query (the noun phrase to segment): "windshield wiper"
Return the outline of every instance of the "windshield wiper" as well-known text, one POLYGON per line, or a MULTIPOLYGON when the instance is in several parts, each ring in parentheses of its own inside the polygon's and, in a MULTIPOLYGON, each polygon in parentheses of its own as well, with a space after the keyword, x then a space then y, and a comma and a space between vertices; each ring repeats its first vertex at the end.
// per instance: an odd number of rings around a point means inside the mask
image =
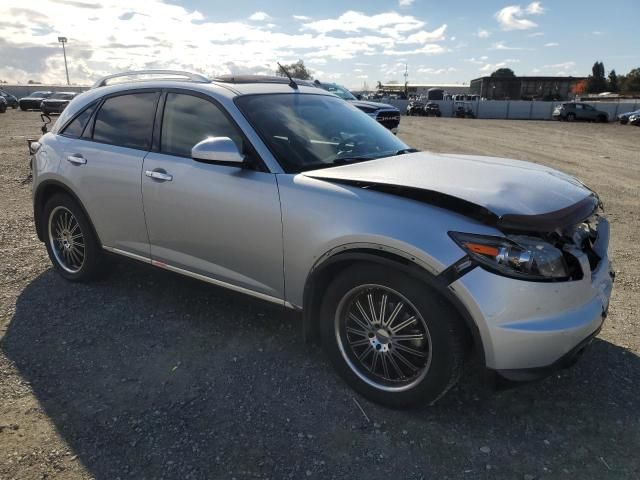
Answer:
POLYGON ((418 149, 412 148, 404 148, 406 149, 401 149, 396 151, 393 155, 401 155, 409 153, 415 153, 419 151, 418 149))
POLYGON ((344 165, 348 164, 361 162, 363 161, 372 160, 379 157, 363 156, 355 156, 351 157, 342 157, 334 159, 331 163, 331 165, 344 165))

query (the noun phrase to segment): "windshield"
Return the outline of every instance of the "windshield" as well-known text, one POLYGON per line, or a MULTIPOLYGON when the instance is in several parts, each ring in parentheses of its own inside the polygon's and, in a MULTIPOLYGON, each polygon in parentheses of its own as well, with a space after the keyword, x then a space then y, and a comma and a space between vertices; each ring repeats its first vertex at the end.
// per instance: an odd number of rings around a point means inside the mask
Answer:
POLYGON ((51 93, 50 92, 42 91, 38 91, 34 92, 29 96, 38 98, 38 97, 42 98, 43 97, 47 97, 51 95, 51 93))
POLYGON ((296 93, 288 94, 249 95, 237 97, 236 104, 261 137, 286 172, 295 173, 303 171, 384 157, 411 151, 403 142, 373 119, 350 104, 332 96, 296 93))
POLYGON ((48 98, 53 99, 72 99, 74 96, 74 94, 72 93, 55 93, 48 98))
POLYGON ((322 86, 326 90, 336 95, 345 100, 356 100, 358 99, 345 88, 337 85, 326 85, 326 84, 322 86))

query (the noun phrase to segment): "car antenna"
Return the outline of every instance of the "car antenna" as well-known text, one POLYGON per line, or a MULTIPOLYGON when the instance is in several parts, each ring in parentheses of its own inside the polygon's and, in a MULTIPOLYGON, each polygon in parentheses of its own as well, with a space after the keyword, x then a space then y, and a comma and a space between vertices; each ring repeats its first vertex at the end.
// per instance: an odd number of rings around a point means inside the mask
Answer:
POLYGON ((290 81, 289 84, 290 87, 295 90, 298 90, 298 86, 289 73, 286 68, 282 66, 278 61, 277 64, 282 71, 283 71, 290 81))

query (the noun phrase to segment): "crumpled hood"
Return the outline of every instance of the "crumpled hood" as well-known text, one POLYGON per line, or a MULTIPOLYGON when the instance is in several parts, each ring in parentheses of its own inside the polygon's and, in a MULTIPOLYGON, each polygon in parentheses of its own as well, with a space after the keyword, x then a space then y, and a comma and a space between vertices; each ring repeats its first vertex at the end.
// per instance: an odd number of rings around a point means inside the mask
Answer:
POLYGON ((379 109, 384 109, 399 110, 395 107, 391 105, 382 103, 368 101, 356 100, 350 100, 349 102, 353 105, 357 107, 365 107, 379 109))
POLYGON ((402 194, 403 189, 414 191, 426 191, 436 195, 439 200, 432 202, 446 208, 446 202, 441 197, 457 199, 482 208, 499 218, 518 218, 554 214, 558 220, 566 220, 568 211, 577 204, 584 204, 579 215, 584 215, 585 209, 593 211, 599 202, 596 195, 576 179, 559 171, 538 164, 501 158, 453 154, 439 154, 427 152, 417 152, 359 163, 305 172, 303 174, 310 177, 327 180, 357 182, 362 185, 372 185, 393 186, 396 193, 402 194))

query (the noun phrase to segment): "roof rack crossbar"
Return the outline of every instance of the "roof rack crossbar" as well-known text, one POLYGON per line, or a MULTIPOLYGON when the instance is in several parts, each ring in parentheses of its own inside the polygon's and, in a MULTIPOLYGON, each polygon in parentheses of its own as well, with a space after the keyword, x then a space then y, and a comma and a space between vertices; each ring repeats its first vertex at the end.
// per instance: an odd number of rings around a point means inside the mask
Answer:
POLYGON ((108 80, 121 77, 130 77, 146 75, 170 75, 176 77, 182 77, 192 82, 205 83, 210 83, 210 80, 206 77, 200 74, 190 72, 173 70, 139 70, 135 71, 128 71, 105 76, 96 81, 92 87, 95 88, 106 86, 108 80))

